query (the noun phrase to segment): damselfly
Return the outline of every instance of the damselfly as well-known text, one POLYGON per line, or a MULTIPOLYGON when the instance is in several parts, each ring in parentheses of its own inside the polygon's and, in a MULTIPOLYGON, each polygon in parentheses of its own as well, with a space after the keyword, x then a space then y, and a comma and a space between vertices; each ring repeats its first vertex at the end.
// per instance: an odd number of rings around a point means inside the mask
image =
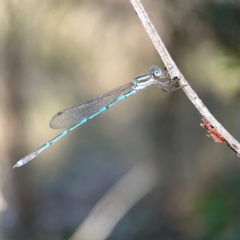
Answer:
POLYGON ((67 128, 63 132, 58 135, 51 140, 47 142, 35 151, 29 154, 17 162, 13 167, 20 167, 24 165, 41 153, 44 150, 64 136, 71 131, 77 127, 91 119, 97 115, 123 99, 128 97, 132 95, 138 91, 144 88, 153 84, 162 89, 163 91, 170 92, 179 88, 178 79, 162 81, 159 80, 168 76, 167 70, 163 72, 160 68, 153 66, 148 74, 141 75, 136 77, 131 80, 131 82, 116 88, 109 92, 94 99, 80 104, 66 109, 59 112, 55 114, 52 118, 50 122, 50 127, 54 129, 58 129, 67 128))

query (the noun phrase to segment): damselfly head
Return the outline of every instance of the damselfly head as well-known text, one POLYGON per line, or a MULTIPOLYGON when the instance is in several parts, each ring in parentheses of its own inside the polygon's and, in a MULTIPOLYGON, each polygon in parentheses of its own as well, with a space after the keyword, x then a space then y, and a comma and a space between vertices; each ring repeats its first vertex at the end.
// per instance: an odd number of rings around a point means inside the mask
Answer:
POLYGON ((153 77, 158 78, 163 74, 162 70, 160 68, 154 66, 154 68, 153 66, 151 70, 152 70, 153 77))

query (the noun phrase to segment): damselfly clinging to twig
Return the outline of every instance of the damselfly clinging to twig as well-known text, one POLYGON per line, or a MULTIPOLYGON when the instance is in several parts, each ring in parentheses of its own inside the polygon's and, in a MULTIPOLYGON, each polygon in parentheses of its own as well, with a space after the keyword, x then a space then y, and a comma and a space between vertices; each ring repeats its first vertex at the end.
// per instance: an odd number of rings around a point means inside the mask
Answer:
POLYGON ((47 142, 35 151, 29 154, 17 162, 14 166, 14 168, 23 166, 38 155, 44 150, 57 141, 65 135, 74 129, 110 107, 114 104, 132 95, 138 91, 144 88, 153 84, 162 89, 163 91, 170 92, 180 88, 178 84, 178 79, 162 81, 159 80, 168 76, 167 71, 162 72, 160 68, 153 66, 148 74, 141 75, 136 77, 131 80, 131 82, 116 88, 109 92, 94 99, 80 104, 66 109, 59 112, 55 114, 52 118, 50 122, 50 127, 56 129, 68 128, 51 140, 47 142))

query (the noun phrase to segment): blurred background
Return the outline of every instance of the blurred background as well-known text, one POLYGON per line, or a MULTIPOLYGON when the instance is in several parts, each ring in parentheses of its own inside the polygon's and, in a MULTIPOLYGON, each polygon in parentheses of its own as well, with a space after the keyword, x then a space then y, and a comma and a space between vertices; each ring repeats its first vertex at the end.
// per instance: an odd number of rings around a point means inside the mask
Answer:
MULTIPOLYGON (((60 240, 69 239, 86 220, 102 198, 106 197, 108 204, 97 213, 98 220, 112 224, 106 237, 101 238, 97 231, 106 229, 101 225, 95 226, 90 224, 90 232, 95 232, 95 238, 87 234, 75 239, 154 240, 190 239, 205 240, 240 239, 240 161, 236 154, 223 144, 218 144, 206 137, 206 131, 200 127, 201 116, 181 89, 170 94, 152 86, 124 100, 67 135, 24 167, 11 169, 17 161, 62 131, 49 129, 49 121, 55 113, 65 108, 93 98, 130 81, 135 76, 146 73, 152 65, 164 66, 129 1, 95 0, 0 0, 0 189, 0 240, 60 240), (114 206, 106 221, 104 209, 114 206), (117 220, 113 217, 115 210, 120 212, 117 220), (133 200, 129 206, 127 197, 133 200)), ((212 113, 236 139, 240 138, 240 1, 202 0, 163 1, 143 0, 143 4, 174 60, 190 84, 212 113)))

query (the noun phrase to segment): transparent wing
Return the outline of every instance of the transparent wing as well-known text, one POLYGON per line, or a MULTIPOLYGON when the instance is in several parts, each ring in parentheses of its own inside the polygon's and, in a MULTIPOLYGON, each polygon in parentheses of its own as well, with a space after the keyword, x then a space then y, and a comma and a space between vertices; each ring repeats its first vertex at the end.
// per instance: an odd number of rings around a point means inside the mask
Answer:
POLYGON ((50 127, 55 129, 68 128, 76 124, 82 120, 89 117, 95 113, 103 107, 106 106, 112 102, 120 96, 127 92, 131 89, 131 83, 128 83, 112 90, 103 95, 91 100, 63 110, 55 114, 52 118, 50 122, 50 127))

